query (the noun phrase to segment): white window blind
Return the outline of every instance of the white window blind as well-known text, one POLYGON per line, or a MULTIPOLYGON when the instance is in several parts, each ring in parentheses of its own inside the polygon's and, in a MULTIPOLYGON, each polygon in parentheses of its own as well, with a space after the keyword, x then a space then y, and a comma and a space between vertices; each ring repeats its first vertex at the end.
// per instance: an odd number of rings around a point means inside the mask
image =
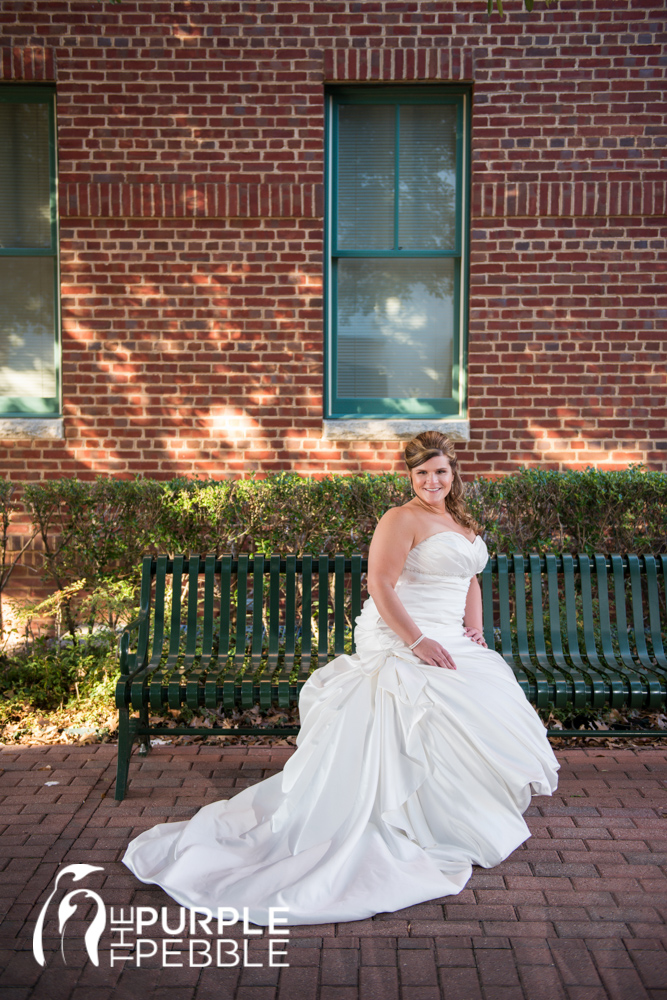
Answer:
POLYGON ((55 313, 53 261, 48 257, 0 257, 0 391, 0 395, 8 397, 55 397, 57 390, 54 356, 54 335, 55 313))
POLYGON ((453 330, 453 295, 454 265, 451 260, 374 260, 344 259, 338 263, 338 396, 352 398, 434 398, 451 395, 453 330))

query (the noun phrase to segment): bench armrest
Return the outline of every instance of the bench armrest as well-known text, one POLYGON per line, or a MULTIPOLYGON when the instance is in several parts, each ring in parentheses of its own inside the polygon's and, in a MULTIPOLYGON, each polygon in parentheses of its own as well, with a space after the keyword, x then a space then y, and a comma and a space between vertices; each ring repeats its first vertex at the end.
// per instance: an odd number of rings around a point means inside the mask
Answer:
MULTIPOLYGON (((118 649, 119 651, 119 667, 121 675, 131 676, 142 668, 143 664, 132 664, 133 669, 128 671, 131 655, 129 652, 130 641, 132 633, 139 630, 140 626, 149 619, 149 609, 141 609, 138 617, 134 620, 126 625, 119 639, 118 649)), ((135 659, 136 661, 136 654, 134 654, 135 659)))

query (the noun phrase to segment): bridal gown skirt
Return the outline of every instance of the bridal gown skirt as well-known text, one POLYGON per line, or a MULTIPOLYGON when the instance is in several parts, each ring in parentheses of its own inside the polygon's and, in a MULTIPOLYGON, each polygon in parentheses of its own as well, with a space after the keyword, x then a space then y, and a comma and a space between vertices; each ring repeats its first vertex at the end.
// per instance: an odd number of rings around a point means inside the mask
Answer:
POLYGON ((356 920, 462 891, 475 864, 488 868, 498 864, 530 835, 522 815, 533 794, 551 794, 556 786, 557 765, 541 722, 501 656, 466 639, 461 622, 469 580, 486 563, 486 548, 444 531, 412 550, 396 590, 421 630, 447 647, 457 666, 456 671, 425 665, 386 627, 369 599, 356 625, 357 654, 340 656, 311 675, 300 696, 301 727, 295 752, 281 772, 227 799, 204 806, 190 821, 157 825, 131 841, 123 861, 141 881, 160 885, 175 901, 188 908, 246 908, 251 922, 267 925, 269 908, 283 907, 289 925, 356 920), (459 575, 446 574, 448 559, 459 575))

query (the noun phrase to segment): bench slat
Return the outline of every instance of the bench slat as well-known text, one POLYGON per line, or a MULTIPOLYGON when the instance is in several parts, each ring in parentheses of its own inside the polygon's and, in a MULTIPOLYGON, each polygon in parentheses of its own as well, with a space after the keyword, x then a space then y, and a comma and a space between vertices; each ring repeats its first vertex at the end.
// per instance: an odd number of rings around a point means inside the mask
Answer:
POLYGON ((305 682, 310 673, 310 669, 312 645, 312 556, 304 555, 302 561, 302 602, 301 629, 302 635, 300 668, 297 682, 299 689, 305 682))
MULTIPOLYGON (((190 556, 188 561, 187 570, 187 615, 185 653, 178 673, 173 673, 169 685, 169 708, 180 708, 181 698, 181 679, 186 678, 186 703, 187 701, 187 679, 191 677, 195 669, 195 658, 197 654, 198 600, 199 556, 190 556)), ((199 708, 197 705, 188 707, 199 708)), ((198 663, 202 660, 197 657, 198 663)))
POLYGON ((272 555, 269 560, 268 641, 267 660, 265 669, 260 679, 259 705, 263 711, 268 711, 275 699, 274 682, 274 675, 277 669, 279 653, 280 625, 279 619, 280 603, 280 556, 272 555))
POLYGON ((550 683, 549 679, 540 668, 535 666, 529 650, 527 609, 526 588, 526 570, 524 557, 520 554, 514 554, 513 559, 516 611, 517 643, 518 656, 525 670, 534 677, 534 683, 535 687, 534 700, 538 707, 545 708, 550 700, 550 683))
POLYGON ((554 554, 546 554, 545 559, 545 567, 547 582, 547 602, 549 618, 549 635, 551 646, 551 658, 562 675, 568 678, 569 701, 577 708, 584 707, 586 696, 586 685, 583 679, 567 663, 563 649, 561 630, 561 613, 559 593, 558 563, 554 554))
POLYGON ((625 686, 622 680, 615 671, 610 673, 600 661, 597 649, 593 616, 593 604, 594 600, 591 576, 591 563, 587 556, 579 555, 578 560, 581 584, 584 639, 585 655, 590 668, 594 670, 600 682, 592 703, 596 707, 602 706, 608 699, 611 707, 620 707, 624 703, 625 695, 625 686))
POLYGON ((607 685, 602 677, 595 672, 593 663, 584 664, 579 646, 577 605, 575 587, 574 558, 569 554, 563 554, 562 559, 562 565, 565 593, 567 654, 575 669, 571 671, 574 680, 579 681, 586 687, 585 703, 597 707, 604 704, 607 685))
POLYGON ((176 556, 173 561, 172 582, 172 608, 170 618, 169 652, 162 674, 160 690, 156 691, 155 704, 151 701, 152 707, 159 709, 164 702, 166 695, 169 708, 177 710, 180 706, 180 678, 179 657, 181 641, 182 604, 183 592, 183 575, 185 571, 185 556, 176 556))
POLYGON ((545 634, 542 567, 540 557, 536 554, 530 554, 529 559, 531 586, 531 596, 533 616, 533 632, 537 661, 542 670, 552 678, 553 688, 553 702, 557 708, 564 708, 570 697, 570 691, 571 683, 549 658, 546 647, 545 634))
POLYGON ((510 604, 509 565, 508 557, 500 553, 497 557, 497 570, 500 613, 501 654, 513 671, 517 680, 528 699, 535 695, 535 686, 524 671, 517 663, 512 650, 510 604))
POLYGON ((150 640, 150 613, 152 605, 152 584, 154 569, 154 560, 148 555, 142 562, 142 577, 140 603, 140 607, 144 616, 139 628, 136 657, 132 667, 142 667, 148 662, 148 652, 150 640))
MULTIPOLYGON (((197 668, 193 664, 187 672, 186 689, 186 703, 192 711, 197 711, 205 701, 205 680, 207 669, 210 664, 212 652, 214 612, 215 556, 209 555, 204 560, 204 596, 202 646, 197 668)), ((198 600, 192 600, 192 595, 197 593, 197 577, 201 569, 200 557, 191 555, 189 569, 188 607, 189 615, 188 637, 192 628, 193 642, 196 642, 198 623, 197 613, 192 622, 192 607, 198 612, 198 600)), ((195 652, 194 647, 192 655, 194 660, 195 652)))
MULTIPOLYGON (((143 709, 145 702, 144 693, 143 676, 147 675, 158 668, 162 656, 164 644, 165 604, 167 557, 158 557, 155 569, 155 603, 154 618, 155 624, 153 641, 151 650, 150 659, 142 673, 137 675, 133 684, 133 694, 132 703, 134 709, 143 709)), ((161 693, 158 707, 161 708, 161 693)))
POLYGON ((264 570, 265 559, 263 555, 255 555, 252 568, 253 579, 252 586, 252 635, 250 665, 245 667, 245 671, 240 681, 241 689, 241 707, 245 709, 251 709, 255 701, 255 679, 261 665, 263 641, 263 604, 264 570))
POLYGON ((646 641, 644 605, 641 578, 641 569, 639 559, 636 555, 628 555, 627 559, 631 588, 631 605, 635 646, 639 663, 639 672, 648 688, 648 696, 647 707, 652 709, 658 708, 663 701, 665 688, 664 680, 656 670, 649 654, 646 641))
POLYGON ((328 632, 329 582, 329 558, 327 554, 320 554, 318 562, 318 617, 317 621, 318 649, 317 661, 319 666, 325 665, 329 660, 328 647, 328 632))
POLYGON ((345 613, 344 609, 345 593, 345 555, 337 554, 334 561, 334 655, 342 655, 345 651, 345 613))
POLYGON ((278 702, 280 708, 289 709, 291 702, 291 693, 290 676, 292 672, 294 663, 296 646, 296 555, 291 555, 286 558, 285 573, 285 641, 284 664, 277 678, 278 702))
POLYGON ((623 561, 620 555, 614 554, 610 556, 613 576, 617 638, 621 660, 625 669, 623 672, 626 678, 629 690, 628 703, 631 708, 638 708, 643 707, 645 699, 645 685, 643 680, 636 670, 636 665, 630 650, 629 643, 626 608, 625 582, 623 561))
POLYGON ((355 632, 356 620, 361 613, 362 606, 361 601, 361 590, 362 558, 360 554, 354 554, 351 558, 351 565, 350 569, 351 577, 351 618, 352 628, 351 651, 353 654, 356 650, 355 639, 355 632))
MULTIPOLYGON (((227 654, 230 648, 231 615, 232 597, 232 557, 229 553, 221 557, 219 574, 220 599, 219 639, 217 659, 212 658, 206 675, 204 699, 204 706, 212 710, 216 709, 220 700, 220 679, 225 672, 227 664, 227 654)), ((207 569, 209 565, 207 556, 207 569)))
MULTIPOLYGON (((652 647, 657 666, 660 670, 663 681, 667 680, 667 660, 661 634, 660 611, 660 598, 657 560, 652 556, 644 556, 643 560, 646 572, 649 612, 649 623, 652 647)), ((667 603, 667 556, 662 556, 661 559, 666 591, 663 603, 667 603)))

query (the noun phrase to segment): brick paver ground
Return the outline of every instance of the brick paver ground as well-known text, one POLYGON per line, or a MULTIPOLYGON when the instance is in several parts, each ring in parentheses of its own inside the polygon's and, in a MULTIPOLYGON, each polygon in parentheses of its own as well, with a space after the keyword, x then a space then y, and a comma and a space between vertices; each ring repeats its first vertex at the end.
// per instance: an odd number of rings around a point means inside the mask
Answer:
MULTIPOLYGON (((477 869, 462 894, 354 923, 291 928, 284 968, 268 965, 268 935, 244 937, 242 926, 222 931, 248 957, 235 967, 191 967, 188 955, 177 952, 193 943, 195 959, 203 965, 208 940, 201 928, 178 933, 179 908, 159 890, 139 884, 119 861, 129 838, 158 822, 189 817, 201 806, 278 771, 291 751, 271 748, 158 747, 142 762, 132 764, 128 798, 121 804, 113 800, 114 746, 3 748, 0 753, 0 804, 3 912, 0 969, 2 1000, 348 1000, 667 1000, 667 747, 632 750, 576 749, 558 752, 562 767, 559 791, 553 798, 534 798, 528 816, 533 838, 493 871, 477 869), (142 965, 137 967, 137 946, 111 968, 111 943, 121 938, 107 922, 97 968, 84 950, 84 935, 97 907, 79 895, 80 908, 66 925, 63 962, 56 917, 58 901, 81 885, 97 891, 115 919, 120 908, 142 907, 145 920, 165 905, 168 933, 155 925, 143 928, 142 965), (33 957, 32 939, 37 917, 49 895, 58 867, 76 862, 102 867, 76 884, 68 875, 47 914, 44 930, 45 969, 33 957), (165 937, 183 942, 167 946, 168 969, 159 950, 165 937)), ((124 940, 135 943, 137 927, 131 927, 124 940)), ((222 945, 223 958, 233 945, 222 945)))

